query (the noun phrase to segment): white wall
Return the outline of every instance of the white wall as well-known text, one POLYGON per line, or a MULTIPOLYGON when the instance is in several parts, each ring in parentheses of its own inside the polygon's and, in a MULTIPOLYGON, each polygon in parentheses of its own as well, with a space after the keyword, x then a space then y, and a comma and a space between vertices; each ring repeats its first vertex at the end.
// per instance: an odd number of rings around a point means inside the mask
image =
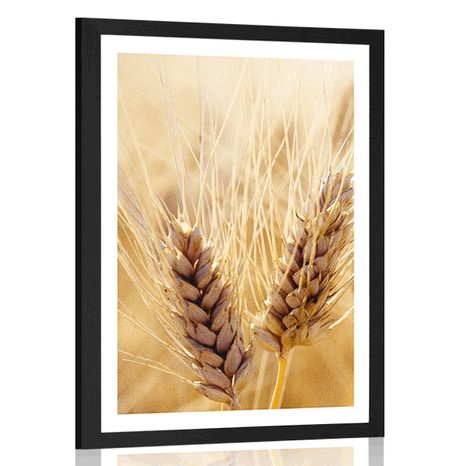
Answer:
POLYGON ((447 464, 461 457, 465 411, 464 355, 465 273, 464 223, 466 70, 465 61, 464 15, 457 1, 432 2, 320 1, 180 1, 165 2, 145 1, 18 1, 2 5, 0 70, 1 152, 0 179, 1 200, 0 257, 1 270, 0 327, 1 363, 0 456, 6 464, 72 464, 74 441, 74 16, 216 22, 386 29, 387 103, 387 201, 386 205, 387 235, 387 347, 386 464, 447 464))

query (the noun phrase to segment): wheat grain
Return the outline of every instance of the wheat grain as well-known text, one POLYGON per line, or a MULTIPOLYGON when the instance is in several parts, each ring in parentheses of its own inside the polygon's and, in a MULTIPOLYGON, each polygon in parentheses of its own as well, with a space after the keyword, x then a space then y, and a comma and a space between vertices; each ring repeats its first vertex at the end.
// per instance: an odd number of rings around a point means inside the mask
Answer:
POLYGON ((173 308, 173 317, 179 320, 179 337, 187 355, 190 359, 198 379, 194 381, 194 389, 211 400, 229 404, 233 408, 239 408, 238 389, 250 370, 252 348, 245 348, 239 313, 236 308, 231 285, 222 275, 220 265, 216 259, 211 247, 205 243, 198 227, 191 228, 187 223, 175 219, 171 222, 165 251, 171 268, 171 273, 179 306, 173 308), (177 312, 181 307, 182 313, 177 312))
POLYGON ((277 270, 266 301, 266 311, 261 325, 255 328, 255 333, 258 343, 266 350, 279 353, 280 357, 284 357, 295 346, 312 344, 329 331, 336 322, 332 312, 335 302, 352 282, 352 274, 348 279, 348 269, 352 262, 353 226, 353 198, 352 175, 339 172, 335 174, 330 173, 322 184, 317 203, 308 202, 296 219, 291 233, 286 239, 282 256, 279 260, 277 270))

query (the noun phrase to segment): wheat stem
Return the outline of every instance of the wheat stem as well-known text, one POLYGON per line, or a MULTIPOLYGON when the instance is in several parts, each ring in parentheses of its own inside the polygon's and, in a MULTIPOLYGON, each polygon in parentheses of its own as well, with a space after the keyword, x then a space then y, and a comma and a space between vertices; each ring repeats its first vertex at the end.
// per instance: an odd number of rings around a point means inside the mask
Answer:
POLYGON ((285 383, 285 377, 287 362, 286 356, 282 355, 278 357, 278 367, 275 385, 270 405, 270 409, 279 409, 281 404, 281 399, 285 383))

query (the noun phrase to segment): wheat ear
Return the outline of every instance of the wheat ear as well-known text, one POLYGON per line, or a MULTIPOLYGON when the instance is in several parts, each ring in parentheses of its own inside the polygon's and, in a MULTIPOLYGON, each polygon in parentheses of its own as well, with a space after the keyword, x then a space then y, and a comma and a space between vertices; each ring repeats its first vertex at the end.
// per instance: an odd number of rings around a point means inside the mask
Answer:
POLYGON ((353 281, 353 273, 348 274, 353 258, 353 197, 352 174, 329 173, 321 186, 317 201, 313 205, 309 202, 296 217, 292 230, 285 242, 282 256, 279 260, 275 277, 270 287, 265 306, 265 313, 261 325, 254 329, 257 342, 266 350, 278 353, 279 361, 279 369, 271 407, 278 407, 283 385, 287 354, 295 347, 301 345, 311 345, 331 330, 337 321, 332 311, 335 303, 353 281))
POLYGON ((175 312, 173 316, 179 323, 178 328, 185 350, 191 357, 193 368, 199 379, 193 382, 196 390, 211 400, 228 404, 234 409, 239 409, 238 389, 246 378, 251 366, 251 348, 245 348, 241 324, 241 317, 235 305, 231 284, 222 275, 219 263, 216 259, 211 247, 206 243, 197 227, 192 228, 187 223, 174 219, 170 225, 166 252, 177 297, 179 313, 175 312))

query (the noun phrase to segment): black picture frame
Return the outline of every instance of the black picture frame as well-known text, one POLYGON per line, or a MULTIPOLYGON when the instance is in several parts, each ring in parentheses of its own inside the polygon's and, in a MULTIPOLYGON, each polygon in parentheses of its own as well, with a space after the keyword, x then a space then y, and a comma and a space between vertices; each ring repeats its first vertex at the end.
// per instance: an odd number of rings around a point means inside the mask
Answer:
POLYGON ((212 24, 106 19, 77 18, 76 23, 76 445, 78 449, 233 442, 366 437, 377 437, 384 435, 384 30, 369 30, 212 24), (101 109, 100 105, 101 87, 101 36, 110 35, 151 36, 268 41, 305 42, 345 44, 365 44, 369 46, 370 86, 370 272, 370 330, 369 423, 348 424, 276 426, 183 430, 120 432, 102 433, 101 428, 101 311, 100 307, 101 289, 101 265, 100 261, 101 243, 101 181, 101 109))

